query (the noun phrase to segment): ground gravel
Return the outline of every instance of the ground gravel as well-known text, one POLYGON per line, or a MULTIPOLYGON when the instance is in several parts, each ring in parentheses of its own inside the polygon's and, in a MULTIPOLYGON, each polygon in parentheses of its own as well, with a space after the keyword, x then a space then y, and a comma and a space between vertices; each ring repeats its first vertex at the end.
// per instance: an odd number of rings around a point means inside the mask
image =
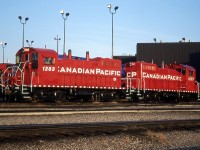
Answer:
POLYGON ((194 129, 192 130, 187 130, 165 131, 153 131, 149 130, 143 131, 139 131, 131 133, 120 133, 110 134, 88 135, 62 135, 43 137, 25 138, 5 139, 1 139, 0 149, 5 150, 44 150, 42 149, 49 150, 59 150, 63 149, 68 150, 159 150, 163 149, 164 150, 172 149, 179 150, 177 149, 184 150, 196 150, 200 149, 200 129, 194 129))
MULTIPOLYGON (((91 135, 63 135, 31 137, 0 138, 0 150, 58 150, 62 149, 69 150, 132 150, 159 150, 163 149, 178 150, 196 150, 200 149, 200 129, 196 128, 191 129, 163 130, 148 130, 136 131, 128 133, 98 133, 91 135)), ((200 112, 196 111, 162 112, 164 111, 158 112, 141 112, 125 112, 99 113, 73 114, 60 114, 32 115, 6 116, 0 116, 0 125, 7 125, 30 124, 44 124, 67 123, 75 123, 102 122, 125 121, 131 121, 154 120, 193 119, 200 119, 200 112)))

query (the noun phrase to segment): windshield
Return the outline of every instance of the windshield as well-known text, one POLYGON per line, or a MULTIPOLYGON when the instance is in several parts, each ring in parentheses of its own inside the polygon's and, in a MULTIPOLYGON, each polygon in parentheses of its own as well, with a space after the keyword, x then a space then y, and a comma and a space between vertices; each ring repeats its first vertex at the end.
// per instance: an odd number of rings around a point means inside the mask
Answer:
POLYGON ((23 55, 20 54, 18 55, 16 55, 16 64, 19 64, 21 62, 22 58, 21 56, 23 55))

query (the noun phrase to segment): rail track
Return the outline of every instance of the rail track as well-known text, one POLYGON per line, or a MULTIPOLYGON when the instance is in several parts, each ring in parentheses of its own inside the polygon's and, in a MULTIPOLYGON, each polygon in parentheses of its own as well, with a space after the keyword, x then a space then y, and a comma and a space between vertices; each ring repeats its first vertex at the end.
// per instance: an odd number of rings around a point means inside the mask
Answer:
POLYGON ((153 113, 176 112, 199 112, 200 110, 200 106, 198 105, 170 105, 166 106, 156 105, 133 105, 131 106, 114 104, 114 105, 109 104, 108 106, 104 105, 83 105, 85 106, 79 105, 65 105, 53 106, 55 105, 49 107, 49 105, 37 105, 35 106, 25 105, 21 104, 24 106, 18 106, 10 107, 7 105, 6 107, 2 106, 0 106, 0 116, 4 117, 7 116, 31 116, 52 115, 58 115, 87 114, 91 114, 114 113, 140 113, 138 112, 145 113, 153 113))
POLYGON ((163 129, 192 128, 199 128, 200 126, 200 120, 198 119, 196 120, 173 120, 151 121, 135 121, 113 122, 104 122, 82 123, 75 123, 53 124, 37 124, 15 125, 1 125, 0 128, 0 138, 20 137, 27 136, 25 137, 36 136, 42 136, 60 134, 68 135, 75 134, 94 134, 103 133, 124 132, 132 132, 138 130, 145 130, 150 129, 152 130, 157 129, 155 130, 163 129))
MULTIPOLYGON (((172 128, 189 128, 193 127, 196 128, 200 128, 200 119, 196 119, 184 120, 183 118, 179 120, 159 120, 151 121, 153 120, 133 121, 123 121, 107 122, 105 121, 85 123, 57 123, 49 124, 45 123, 33 124, 28 123, 26 124, 0 125, 0 138, 10 137, 29 136, 38 136, 60 134, 68 135, 75 134, 95 134, 102 133, 125 132, 131 132, 137 130, 172 128)), ((10 107, 4 107, 4 105, 0 105, 0 116, 4 118, 10 116, 22 116, 23 118, 27 115, 27 117, 37 115, 48 115, 71 114, 84 114, 109 113, 109 112, 120 113, 144 112, 148 114, 151 112, 178 112, 176 111, 185 112, 189 111, 196 112, 200 111, 200 105, 170 105, 166 106, 156 105, 128 105, 119 105, 115 103, 112 105, 108 103, 109 105, 104 104, 100 104, 87 106, 72 104, 74 105, 62 105, 54 106, 48 104, 46 105, 36 105, 30 108, 29 105, 22 106, 14 105, 10 107)))
POLYGON ((42 112, 52 112, 57 111, 55 112, 70 111, 77 111, 82 110, 80 111, 89 110, 94 110, 92 111, 99 110, 186 110, 184 109, 191 110, 200 110, 200 103, 183 103, 179 104, 173 103, 163 103, 165 104, 159 103, 147 103, 143 104, 139 103, 125 103, 111 102, 107 102, 83 103, 79 103, 74 102, 76 103, 0 103, 0 113, 9 112, 35 112, 35 111, 42 112))
POLYGON ((60 115, 85 114, 91 114, 98 113, 96 114, 107 113, 137 113, 141 112, 145 113, 152 112, 150 113, 157 112, 159 113, 164 112, 185 112, 183 111, 192 112, 199 112, 200 110, 200 108, 166 108, 152 109, 146 108, 138 109, 140 108, 134 109, 135 108, 127 109, 128 108, 122 109, 124 108, 118 109, 104 109, 102 108, 101 110, 99 109, 82 110, 82 109, 74 111, 75 110, 70 110, 66 109, 62 110, 52 109, 45 109, 27 110, 12 110, 0 111, 0 116, 30 116, 53 115, 60 115))
POLYGON ((129 108, 124 107, 112 108, 103 107, 101 108, 39 108, 29 109, 31 108, 23 109, 20 108, 16 109, 9 109, 1 110, 0 108, 0 116, 9 116, 32 115, 38 115, 63 114, 79 114, 84 113, 88 114, 93 113, 104 113, 119 112, 124 113, 145 112, 183 112, 185 111, 196 112, 200 111, 200 108, 176 108, 178 107, 172 108, 137 108, 133 107, 129 108))

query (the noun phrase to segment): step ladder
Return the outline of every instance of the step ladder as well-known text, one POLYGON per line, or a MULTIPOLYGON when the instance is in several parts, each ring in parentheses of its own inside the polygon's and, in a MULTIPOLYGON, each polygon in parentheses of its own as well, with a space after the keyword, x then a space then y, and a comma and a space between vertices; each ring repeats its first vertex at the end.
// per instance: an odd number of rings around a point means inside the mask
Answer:
POLYGON ((24 86, 26 85, 22 86, 22 96, 24 100, 30 100, 31 98, 31 88, 28 86, 24 86))

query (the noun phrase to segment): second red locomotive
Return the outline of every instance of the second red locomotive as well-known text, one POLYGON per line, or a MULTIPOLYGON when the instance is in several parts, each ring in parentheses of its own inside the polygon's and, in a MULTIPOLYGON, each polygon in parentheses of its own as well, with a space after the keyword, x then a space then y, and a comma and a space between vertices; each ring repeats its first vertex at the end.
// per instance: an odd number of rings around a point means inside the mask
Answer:
POLYGON ((65 53, 61 58, 54 50, 37 48, 21 48, 16 54, 16 64, 9 66, 1 72, 1 91, 4 96, 8 93, 4 92, 8 89, 15 100, 27 99, 32 100, 68 100, 72 99, 95 100, 115 99, 116 100, 124 98, 131 100, 154 100, 169 99, 186 100, 197 99, 199 96, 199 85, 196 80, 196 71, 192 66, 177 64, 172 64, 166 65, 161 68, 159 68, 156 64, 143 62, 132 62, 122 65, 120 60, 99 57, 90 59, 89 52, 86 52, 86 58, 73 57, 70 49, 67 56, 65 53), (122 78, 122 73, 126 74, 122 78))
POLYGON ((133 96, 134 98, 131 99, 135 99, 142 98, 145 100, 154 100, 167 99, 186 100, 197 99, 199 96, 199 85, 197 81, 196 80, 196 70, 192 67, 187 65, 177 64, 172 64, 166 65, 161 68, 159 68, 156 64, 143 62, 131 62, 125 65, 126 72, 126 80, 127 98, 129 95, 129 97, 133 96))

